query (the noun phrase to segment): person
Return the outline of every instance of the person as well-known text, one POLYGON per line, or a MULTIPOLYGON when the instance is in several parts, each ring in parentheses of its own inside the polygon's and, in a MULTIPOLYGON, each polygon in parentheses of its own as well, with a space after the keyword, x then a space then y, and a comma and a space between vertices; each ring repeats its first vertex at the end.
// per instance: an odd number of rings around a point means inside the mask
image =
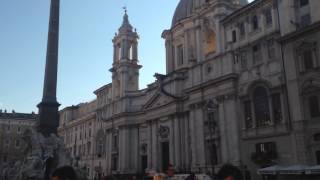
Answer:
POLYGON ((52 180, 77 180, 77 176, 75 170, 70 166, 64 166, 62 167, 61 167, 55 170, 52 175, 52 180))
POLYGON ((217 178, 220 180, 243 180, 242 174, 240 169, 230 164, 226 164, 224 165, 223 165, 217 174, 217 178))
POLYGON ((193 173, 189 175, 185 180, 196 180, 196 178, 194 173, 193 173))

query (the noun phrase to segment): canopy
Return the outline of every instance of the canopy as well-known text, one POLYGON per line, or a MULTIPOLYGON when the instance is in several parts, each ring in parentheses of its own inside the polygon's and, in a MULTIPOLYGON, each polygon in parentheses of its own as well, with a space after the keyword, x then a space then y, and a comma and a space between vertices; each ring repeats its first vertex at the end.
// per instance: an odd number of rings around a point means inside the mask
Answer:
POLYGON ((318 166, 314 166, 306 168, 305 171, 306 174, 320 174, 320 165, 316 165, 318 166))
POLYGON ((314 174, 320 174, 320 165, 313 166, 303 165, 297 165, 285 166, 279 165, 276 165, 272 166, 264 168, 258 170, 257 173, 263 175, 273 175, 280 174, 284 175, 289 174, 305 174, 309 175, 314 174))
POLYGON ((280 174, 301 174, 305 173, 305 170, 311 166, 303 165, 293 165, 291 166, 287 166, 289 167, 280 170, 280 174))
POLYGON ((275 175, 281 170, 287 167, 284 166, 276 165, 275 165, 273 166, 272 166, 264 168, 258 170, 258 174, 267 175, 275 175))

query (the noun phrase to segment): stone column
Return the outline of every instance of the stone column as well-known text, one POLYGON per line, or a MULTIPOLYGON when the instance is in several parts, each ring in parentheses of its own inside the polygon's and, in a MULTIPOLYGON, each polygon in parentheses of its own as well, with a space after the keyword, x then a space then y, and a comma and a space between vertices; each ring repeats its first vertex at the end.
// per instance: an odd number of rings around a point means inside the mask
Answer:
POLYGON ((153 123, 152 128, 152 166, 153 164, 152 168, 155 170, 159 170, 160 169, 158 161, 159 158, 158 157, 160 156, 158 148, 159 148, 158 145, 158 137, 157 124, 155 123, 153 123))
POLYGON ((230 161, 235 165, 240 165, 240 136, 239 127, 238 114, 236 106, 237 103, 235 95, 229 95, 228 98, 227 102, 228 108, 226 109, 227 113, 226 112, 228 125, 228 130, 227 134, 229 134, 229 139, 228 139, 230 150, 229 148, 230 152, 229 157, 231 157, 230 161))
POLYGON ((221 156, 221 161, 224 162, 228 162, 228 153, 227 153, 229 149, 228 150, 227 137, 227 133, 226 135, 227 130, 227 126, 225 116, 225 105, 223 99, 220 100, 219 109, 219 117, 220 133, 221 156))
POLYGON ((113 50, 114 48, 113 55, 113 63, 116 63, 117 59, 117 47, 114 43, 113 50))
POLYGON ((127 40, 123 39, 122 38, 121 45, 121 59, 123 60, 127 60, 128 56, 128 55, 127 40))
POLYGON ((182 154, 180 146, 181 146, 181 141, 180 130, 181 126, 179 125, 181 125, 179 121, 180 121, 179 117, 178 116, 174 116, 173 121, 174 127, 173 125, 174 131, 174 153, 175 161, 174 166, 177 167, 181 167, 181 158, 182 154))
POLYGON ((189 125, 190 129, 191 143, 191 145, 190 143, 191 153, 191 168, 196 167, 197 161, 197 149, 195 145, 196 143, 197 145, 196 140, 197 140, 195 124, 196 119, 194 111, 194 105, 191 105, 190 114, 190 122, 189 120, 190 126, 189 125))
POLYGON ((201 28, 200 24, 199 26, 197 26, 195 30, 196 34, 196 44, 197 62, 201 62, 202 60, 202 56, 203 52, 202 43, 201 28))
POLYGON ((152 139, 153 141, 152 134, 153 134, 152 129, 152 124, 150 121, 148 124, 148 128, 147 135, 148 141, 147 150, 148 148, 147 152, 148 160, 147 158, 148 162, 148 168, 149 170, 153 168, 153 155, 152 157, 153 153, 152 155, 153 150, 152 146, 153 142, 152 139))
POLYGON ((196 135, 197 133, 196 138, 197 136, 195 144, 192 145, 197 147, 197 158, 198 162, 196 163, 202 167, 206 166, 205 165, 206 160, 205 159, 205 146, 204 142, 205 140, 204 136, 203 123, 203 110, 202 103, 199 103, 195 113, 196 120, 195 118, 196 135))
POLYGON ((172 42, 171 44, 170 40, 166 40, 166 44, 165 42, 166 48, 166 66, 167 74, 173 71, 173 63, 172 60, 173 62, 172 54, 173 56, 172 51, 173 51, 172 46, 172 42))
POLYGON ((188 37, 189 30, 188 30, 184 32, 184 60, 185 64, 188 64, 189 62, 189 48, 190 50, 189 45, 189 38, 188 40, 189 35, 188 37))
POLYGON ((189 114, 188 117, 187 115, 183 121, 184 123, 184 141, 183 139, 184 145, 184 162, 186 170, 190 170, 192 158, 191 157, 191 146, 190 141, 191 143, 190 126, 190 121, 189 114))
POLYGON ((138 60, 138 46, 137 42, 134 42, 132 45, 132 49, 133 47, 132 52, 132 60, 135 62, 139 61, 138 60))

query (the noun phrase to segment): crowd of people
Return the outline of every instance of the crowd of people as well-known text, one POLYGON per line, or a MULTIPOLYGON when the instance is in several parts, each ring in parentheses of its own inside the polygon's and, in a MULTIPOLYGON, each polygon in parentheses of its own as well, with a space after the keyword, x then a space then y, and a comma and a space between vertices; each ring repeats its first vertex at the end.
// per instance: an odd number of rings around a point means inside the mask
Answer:
MULTIPOLYGON (((240 169, 230 164, 225 164, 227 165, 222 166, 217 174, 212 177, 209 177, 213 180, 243 180, 243 175, 240 169)), ((57 169, 53 172, 52 176, 52 180, 79 180, 75 171, 71 166, 65 166, 57 169)), ((157 177, 151 177, 149 176, 140 178, 137 176, 133 175, 128 179, 127 180, 153 180, 157 177)), ((170 180, 174 179, 172 169, 168 168, 167 176, 163 179, 166 180, 170 180)), ((108 176, 98 179, 101 180, 116 180, 118 179, 113 176, 108 176)), ((184 179, 186 180, 197 180, 197 178, 195 174, 190 174, 189 176, 184 179)))

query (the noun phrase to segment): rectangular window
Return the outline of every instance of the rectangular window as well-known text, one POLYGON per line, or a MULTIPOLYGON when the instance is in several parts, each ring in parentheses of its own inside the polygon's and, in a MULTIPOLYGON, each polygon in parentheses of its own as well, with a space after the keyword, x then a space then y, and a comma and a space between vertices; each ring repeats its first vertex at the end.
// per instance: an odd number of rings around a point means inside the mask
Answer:
POLYGON ((243 69, 247 69, 247 55, 246 51, 242 51, 241 53, 240 51, 240 58, 241 68, 243 69))
POLYGON ((90 155, 91 151, 91 142, 88 142, 87 145, 87 154, 90 155))
POLYGON ((232 32, 232 42, 236 42, 237 40, 236 31, 234 29, 232 32))
POLYGON ((3 162, 5 162, 5 164, 8 160, 7 156, 5 154, 3 157, 3 162))
POLYGON ((117 151, 118 149, 118 137, 119 136, 115 135, 113 137, 112 143, 112 147, 113 151, 117 151))
POLYGON ((307 50, 303 52, 302 57, 303 55, 304 69, 307 70, 313 69, 313 59, 312 50, 307 50))
POLYGON ((215 133, 216 133, 216 122, 215 118, 216 114, 215 112, 210 112, 207 114, 208 120, 205 122, 206 126, 206 134, 210 134, 211 135, 215 133))
POLYGON ((301 16, 300 25, 300 27, 304 27, 310 25, 311 23, 311 18, 310 14, 306 14, 306 15, 301 16))
POLYGON ((20 148, 20 140, 16 140, 15 146, 18 148, 19 146, 20 148))
POLYGON ((317 96, 313 96, 309 97, 309 102, 310 116, 313 118, 318 117, 320 116, 320 112, 319 99, 317 96))
POLYGON ((273 21, 272 17, 272 13, 271 9, 269 9, 265 11, 265 17, 267 27, 268 25, 272 25, 272 21, 273 21))
POLYGON ((243 22, 239 24, 239 29, 240 37, 243 37, 245 34, 245 26, 244 22, 243 22))
POLYGON ((9 140, 4 141, 7 143, 5 143, 7 147, 8 145, 9 147, 10 141, 9 140))
POLYGON ((244 104, 244 111, 245 125, 247 129, 252 128, 253 128, 253 121, 252 116, 251 105, 251 101, 245 101, 244 104))
POLYGON ((258 17, 259 16, 255 15, 253 16, 251 22, 252 20, 252 30, 257 30, 259 27, 258 17))
POLYGON ((263 154, 267 155, 270 159, 276 158, 277 154, 276 156, 277 151, 276 148, 276 143, 274 142, 267 142, 265 143, 260 143, 256 144, 256 153, 259 154, 263 154))
POLYGON ((272 39, 270 40, 268 40, 267 43, 268 57, 270 59, 276 58, 275 57, 275 51, 274 40, 272 39))
POLYGON ((261 52, 261 48, 260 44, 256 44, 258 45, 254 45, 252 49, 253 51, 253 61, 254 63, 261 62, 262 61, 261 52))
POLYGON ((300 7, 301 7, 305 6, 309 4, 309 0, 300 0, 300 7))
POLYGON ((183 47, 184 46, 180 45, 177 47, 177 54, 178 58, 177 56, 178 60, 178 65, 183 65, 184 61, 183 56, 184 55, 183 51, 183 47))
POLYGON ((282 119, 282 112, 281 101, 281 97, 279 93, 275 94, 273 94, 272 97, 272 101, 273 115, 274 123, 277 124, 281 123, 282 119))

